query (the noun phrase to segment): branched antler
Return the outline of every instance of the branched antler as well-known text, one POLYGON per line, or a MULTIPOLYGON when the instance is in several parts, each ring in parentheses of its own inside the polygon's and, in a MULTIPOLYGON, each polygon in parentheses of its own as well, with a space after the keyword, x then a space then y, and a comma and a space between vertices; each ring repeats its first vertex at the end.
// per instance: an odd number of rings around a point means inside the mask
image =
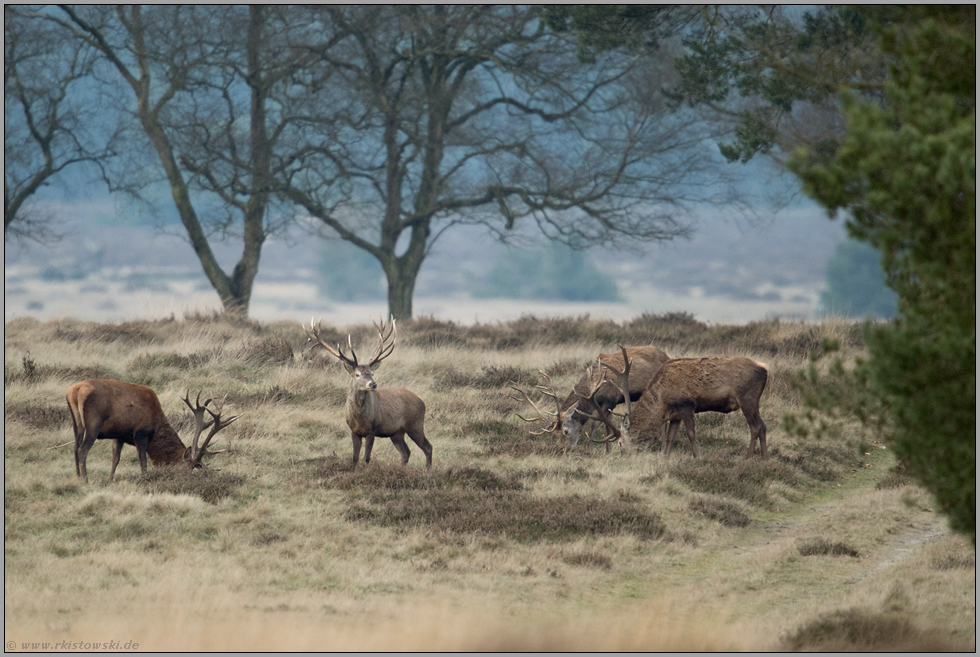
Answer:
POLYGON ((199 465, 214 435, 242 416, 240 414, 226 419, 221 418, 223 404, 215 403, 214 411, 209 406, 214 399, 209 398, 201 405, 201 392, 199 392, 193 405, 189 399, 189 391, 186 391, 183 400, 191 411, 195 419, 196 427, 190 450, 189 460, 194 466, 199 465), (211 428, 203 443, 199 448, 198 443, 201 433, 207 428, 211 428), (211 420, 205 421, 204 417, 205 411, 212 416, 211 420))
POLYGON ((372 321, 379 335, 379 343, 371 357, 367 367, 374 368, 379 362, 391 355, 395 347, 396 341, 396 324, 393 316, 390 316, 390 324, 386 324, 380 317, 381 321, 380 325, 372 319, 372 321))
POLYGON ((596 359, 595 369, 591 363, 587 371, 590 381, 590 395, 586 398, 595 410, 597 414, 581 413, 585 416, 603 423, 609 431, 604 439, 597 440, 593 439, 595 443, 609 443, 624 437, 629 438, 629 433, 631 414, 631 403, 629 389, 629 374, 632 363, 631 359, 627 356, 626 348, 620 343, 619 347, 623 355, 624 367, 622 371, 615 369, 610 364, 603 364, 599 358, 596 359), (593 399, 597 391, 606 383, 616 387, 624 397, 627 411, 622 415, 611 412, 607 412, 593 399), (608 415, 618 415, 623 418, 621 429, 615 427, 608 415), (616 372, 620 376, 621 384, 606 377, 606 370, 616 372), (598 375, 594 374, 594 369, 599 371, 598 375))
POLYGON ((551 399, 555 402, 556 408, 555 412, 547 411, 543 411, 531 398, 527 392, 513 384, 509 386, 521 395, 521 398, 509 394, 509 398, 519 401, 523 400, 530 404, 537 414, 536 418, 526 418, 521 415, 516 413, 517 416, 524 421, 530 423, 540 420, 545 422, 549 422, 548 416, 552 418, 548 426, 538 431, 530 431, 531 435, 539 435, 552 432, 556 429, 559 419, 560 401, 554 389, 549 376, 542 371, 539 372, 545 380, 547 385, 536 385, 535 389, 541 392, 547 397, 551 399))
MULTIPOLYGON (((311 317, 311 325, 309 329, 305 329, 308 336, 307 344, 312 344, 311 348, 322 347, 332 355, 342 361, 346 367, 352 370, 358 367, 358 358, 352 344, 352 337, 348 334, 348 348, 350 356, 345 353, 339 342, 336 348, 332 347, 321 338, 320 331, 321 319, 314 324, 311 317)), ((389 324, 381 320, 380 324, 372 319, 373 323, 379 334, 379 342, 368 362, 367 367, 372 368, 393 353, 396 342, 396 329, 395 320, 391 316, 389 324)))
POLYGON ((305 329, 308 336, 307 345, 311 344, 311 350, 319 346, 325 349, 326 351, 340 360, 347 366, 353 369, 357 367, 357 358, 352 346, 350 336, 348 336, 348 340, 351 356, 347 356, 338 342, 336 350, 323 340, 320 333, 322 319, 314 323, 311 317, 311 325, 309 329, 305 329))

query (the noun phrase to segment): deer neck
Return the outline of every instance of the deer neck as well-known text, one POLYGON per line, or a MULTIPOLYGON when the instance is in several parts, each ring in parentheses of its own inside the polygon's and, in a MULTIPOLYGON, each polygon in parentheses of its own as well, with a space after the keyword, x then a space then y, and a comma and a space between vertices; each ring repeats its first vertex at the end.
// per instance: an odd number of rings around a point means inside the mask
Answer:
POLYGON ((155 466, 178 463, 182 461, 186 448, 173 428, 169 424, 165 424, 156 430, 147 445, 147 454, 155 466))
POLYGON ((360 418, 373 416, 378 404, 378 390, 361 388, 352 385, 349 391, 347 399, 348 416, 360 418))

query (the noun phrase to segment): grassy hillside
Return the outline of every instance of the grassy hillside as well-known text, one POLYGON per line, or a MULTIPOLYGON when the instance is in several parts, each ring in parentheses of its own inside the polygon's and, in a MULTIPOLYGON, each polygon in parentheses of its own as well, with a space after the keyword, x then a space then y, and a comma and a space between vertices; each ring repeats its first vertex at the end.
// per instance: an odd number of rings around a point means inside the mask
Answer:
MULTIPOLYGON (((802 324, 772 321, 737 326, 705 325, 686 315, 643 316, 627 323, 526 318, 506 324, 464 327, 422 318, 399 326, 399 347, 375 374, 380 386, 408 386, 427 402, 426 432, 435 449, 429 473, 415 444, 406 469, 388 439, 377 440, 372 465, 350 470, 351 443, 342 412, 348 377, 335 361, 303 351, 306 336, 299 324, 230 324, 219 317, 117 324, 19 319, 5 325, 5 639, 10 647, 61 641, 137 643, 146 650, 969 650, 975 645, 975 552, 968 542, 949 533, 925 492, 894 472, 891 454, 848 424, 820 439, 794 437, 781 429, 782 415, 803 410, 789 379, 825 336, 837 338, 852 355, 862 352, 859 330, 849 323, 802 324), (542 370, 565 393, 598 351, 612 351, 616 344, 657 344, 672 356, 743 355, 767 362, 771 374, 761 409, 769 428, 770 460, 743 460, 749 433, 741 414, 697 416, 701 460, 692 459, 686 440, 677 440, 669 461, 652 449, 604 451, 584 444, 566 454, 552 436, 530 436, 507 385, 533 386, 542 370), (180 399, 187 388, 220 397, 243 418, 218 435, 206 471, 153 467, 142 477, 133 447, 125 447, 114 485, 107 486, 112 445, 100 440, 88 457, 90 485, 75 478, 65 391, 74 381, 103 376, 152 386, 182 437, 192 425, 180 399)), ((322 331, 329 340, 352 339, 369 350, 377 336, 365 325, 322 331)))

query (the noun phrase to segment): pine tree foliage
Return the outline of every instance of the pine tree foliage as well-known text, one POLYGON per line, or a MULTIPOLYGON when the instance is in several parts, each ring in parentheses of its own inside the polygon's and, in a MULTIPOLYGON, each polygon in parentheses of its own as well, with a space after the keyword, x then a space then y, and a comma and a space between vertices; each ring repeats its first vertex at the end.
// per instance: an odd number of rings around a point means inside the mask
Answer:
POLYGON ((898 293, 899 316, 888 324, 867 326, 869 382, 887 401, 893 414, 894 448, 899 458, 933 493, 954 528, 975 538, 976 502, 976 339, 975 40, 975 5, 946 7, 877 7, 866 11, 880 32, 883 51, 891 57, 892 68, 882 104, 843 96, 847 132, 833 156, 822 165, 806 152, 798 152, 790 164, 804 182, 806 192, 834 213, 844 209, 850 234, 880 250, 889 285, 898 293))

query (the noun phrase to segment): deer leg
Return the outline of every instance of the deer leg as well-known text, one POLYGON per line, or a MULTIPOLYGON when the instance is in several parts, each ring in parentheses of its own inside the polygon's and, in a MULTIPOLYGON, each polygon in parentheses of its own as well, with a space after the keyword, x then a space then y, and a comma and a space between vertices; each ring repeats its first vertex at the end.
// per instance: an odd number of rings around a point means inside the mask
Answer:
POLYGON ((356 468, 360 456, 361 448, 361 437, 352 431, 351 436, 353 445, 353 449, 352 468, 356 468))
POLYGON ((405 431, 399 431, 390 437, 393 444, 402 456, 402 466, 407 465, 410 455, 410 450, 405 442, 404 435, 405 437, 405 431))
POLYGON ((68 404, 72 423, 72 427, 74 438, 74 448, 73 452, 74 456, 77 476, 81 476, 79 461, 79 447, 84 431, 84 426, 77 421, 73 410, 71 404, 68 404))
POLYGON ((375 437, 374 435, 369 435, 364 437, 365 451, 365 464, 370 464, 371 456, 373 449, 375 437))
POLYGON ((680 424, 680 420, 671 420, 667 426, 663 440, 662 448, 662 452, 665 456, 669 456, 670 449, 675 436, 680 424))
POLYGON ((692 448, 694 458, 699 458, 699 450, 696 442, 695 429, 695 425, 693 413, 683 416, 686 431, 692 448))
POLYGON ((123 441, 119 439, 113 439, 113 446, 112 463, 110 472, 109 483, 112 483, 114 479, 114 473, 119 462, 123 443, 123 441))
POLYGON ((141 473, 145 475, 147 471, 147 446, 152 434, 147 431, 134 433, 134 443, 138 452, 138 457, 141 469, 141 473))
POLYGON ((427 469, 431 468, 432 456, 432 446, 423 433, 419 431, 411 431, 408 435, 417 446, 422 450, 426 457, 426 467, 427 469))
MULTIPOLYGON (((588 421, 589 435, 590 441, 594 433, 597 425, 597 421, 589 419, 588 421)), ((606 441, 604 444, 605 453, 610 455, 612 447, 611 441, 606 441)), ((583 423, 583 429, 587 426, 583 423)))
POLYGON ((760 443, 761 457, 764 461, 767 457, 766 450, 766 426, 757 410, 751 418, 747 413, 746 418, 750 428, 750 443, 746 457, 748 459, 754 455, 756 441, 760 443))
POLYGON ((87 470, 87 456, 97 437, 101 428, 101 423, 97 421, 92 425, 84 427, 84 438, 79 445, 76 445, 76 459, 80 462, 81 470, 80 476, 88 483, 87 470))

